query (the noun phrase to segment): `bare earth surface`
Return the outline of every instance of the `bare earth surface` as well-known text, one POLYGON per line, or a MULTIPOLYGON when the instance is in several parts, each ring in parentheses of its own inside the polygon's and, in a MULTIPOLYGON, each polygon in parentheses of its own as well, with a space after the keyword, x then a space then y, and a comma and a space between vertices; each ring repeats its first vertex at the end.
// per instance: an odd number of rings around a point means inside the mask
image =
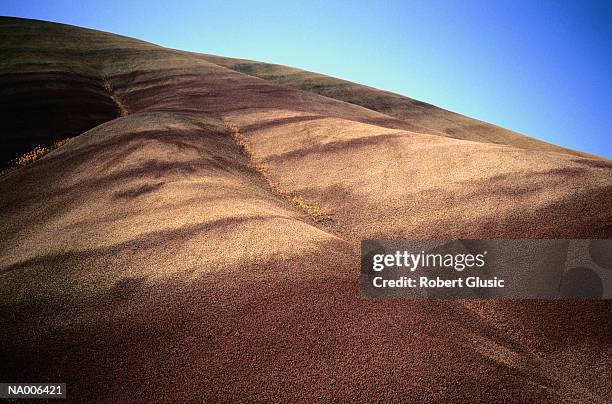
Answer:
POLYGON ((370 301, 359 295, 359 240, 367 238, 610 238, 612 234, 612 163, 606 159, 568 150, 394 94, 295 69, 172 50, 125 37, 58 24, 10 18, 0 18, 0 87, 4 162, 28 150, 29 146, 81 134, 32 165, 0 175, 0 380, 67 382, 69 398, 81 401, 127 402, 168 401, 287 401, 524 402, 545 401, 612 402, 612 303, 608 301, 370 301), (322 219, 291 199, 296 198, 324 214, 322 219))

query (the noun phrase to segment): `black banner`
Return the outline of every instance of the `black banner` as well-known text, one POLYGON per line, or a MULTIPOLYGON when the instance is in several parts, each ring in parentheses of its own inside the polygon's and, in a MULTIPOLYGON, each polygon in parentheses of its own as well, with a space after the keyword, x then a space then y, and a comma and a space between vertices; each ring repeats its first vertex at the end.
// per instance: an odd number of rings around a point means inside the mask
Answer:
POLYGON ((361 289, 364 296, 370 298, 399 298, 414 299, 437 298, 462 298, 485 299, 492 298, 515 299, 608 299, 612 297, 612 240, 606 239, 582 240, 522 240, 364 240, 361 245, 361 289))

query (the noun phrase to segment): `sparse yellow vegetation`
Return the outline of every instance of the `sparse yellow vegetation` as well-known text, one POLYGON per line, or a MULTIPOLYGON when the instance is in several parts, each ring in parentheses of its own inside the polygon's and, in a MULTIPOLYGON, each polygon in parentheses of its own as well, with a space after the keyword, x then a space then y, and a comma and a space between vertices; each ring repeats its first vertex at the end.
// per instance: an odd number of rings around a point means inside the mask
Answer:
POLYGON ((229 124, 227 126, 235 143, 240 147, 242 151, 248 158, 250 162, 254 169, 262 175, 267 181, 274 190, 275 187, 272 182, 269 178, 268 174, 268 170, 266 166, 255 158, 253 150, 251 146, 242 134, 237 126, 229 124))
POLYGON ((115 92, 112 84, 109 78, 103 75, 102 79, 102 87, 108 92, 110 97, 116 105, 118 112, 120 116, 124 116, 128 115, 129 111, 128 111, 127 107, 121 98, 115 92))
POLYGON ((305 200, 299 196, 295 195, 291 197, 291 202, 300 209, 311 217, 314 221, 319 222, 333 221, 330 212, 324 210, 316 204, 305 200))
POLYGON ((48 148, 40 147, 42 146, 36 146, 33 150, 29 151, 21 156, 15 160, 15 166, 20 167, 24 167, 39 159, 50 151, 48 148))
POLYGON ((252 148, 237 126, 232 124, 226 124, 227 127, 234 141, 241 149, 243 153, 247 156, 252 167, 256 171, 266 180, 272 191, 286 198, 290 201, 298 208, 318 223, 325 222, 333 222, 330 212, 319 207, 316 203, 306 200, 298 195, 292 194, 284 190, 275 182, 270 179, 267 167, 256 159, 252 148))
POLYGON ((106 78, 104 78, 102 79, 103 87, 108 93, 113 93, 113 89, 112 85, 108 79, 106 78))
POLYGON ((1 175, 5 174, 17 168, 21 168, 26 166, 38 160, 50 152, 62 146, 75 137, 71 137, 69 138, 63 139, 54 143, 50 147, 37 146, 33 149, 25 153, 16 159, 12 161, 12 166, 0 172, 0 176, 1 175))
POLYGON ((21 156, 15 160, 15 167, 24 167, 43 157, 43 156, 56 149, 62 146, 75 137, 71 137, 69 138, 63 139, 54 143, 48 147, 36 146, 33 150, 29 151, 21 156))

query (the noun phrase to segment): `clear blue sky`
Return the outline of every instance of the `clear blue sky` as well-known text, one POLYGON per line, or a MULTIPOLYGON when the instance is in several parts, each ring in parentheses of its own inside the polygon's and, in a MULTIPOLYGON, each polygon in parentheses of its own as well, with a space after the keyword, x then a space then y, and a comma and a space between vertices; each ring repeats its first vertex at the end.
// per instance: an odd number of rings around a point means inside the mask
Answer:
POLYGON ((142 39, 169 47, 284 64, 330 75, 402 94, 567 147, 612 157, 612 1, 418 1, 210 1, 60 1, 3 0, 0 4, 0 14, 55 21, 108 31, 142 39))

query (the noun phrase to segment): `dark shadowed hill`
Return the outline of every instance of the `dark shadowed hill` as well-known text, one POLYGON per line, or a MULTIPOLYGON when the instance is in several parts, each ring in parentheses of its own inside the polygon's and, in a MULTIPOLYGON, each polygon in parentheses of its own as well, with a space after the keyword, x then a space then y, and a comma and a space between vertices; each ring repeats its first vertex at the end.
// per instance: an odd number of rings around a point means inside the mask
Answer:
POLYGON ((612 356, 610 301, 372 301, 359 295, 359 241, 364 238, 609 238, 612 233, 612 162, 564 150, 459 115, 446 125, 439 122, 447 112, 425 105, 422 112, 410 112, 409 99, 389 94, 398 104, 382 109, 377 90, 348 85, 340 91, 302 91, 297 81, 275 82, 224 67, 219 59, 169 49, 112 34, 33 20, 0 18, 0 93, 4 105, 13 110, 2 123, 2 149, 13 157, 44 140, 80 135, 32 164, 0 177, 0 381, 67 381, 69 397, 86 401, 123 402, 165 401, 397 401, 407 402, 558 401, 610 402, 612 394, 609 372, 612 356))

